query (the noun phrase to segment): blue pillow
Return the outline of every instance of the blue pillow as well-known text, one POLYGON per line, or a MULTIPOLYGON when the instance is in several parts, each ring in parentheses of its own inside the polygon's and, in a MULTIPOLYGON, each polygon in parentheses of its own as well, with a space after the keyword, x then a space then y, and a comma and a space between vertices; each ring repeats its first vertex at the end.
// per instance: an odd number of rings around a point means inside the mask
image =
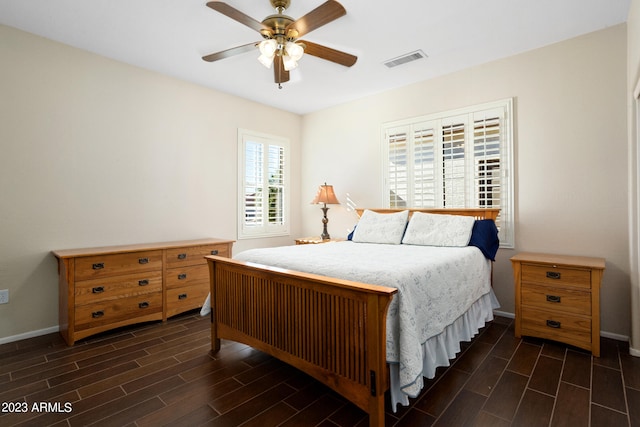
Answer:
POLYGON ((352 241, 353 236, 355 232, 357 226, 358 225, 354 226, 353 230, 348 234, 347 239, 348 241, 352 241))
POLYGON ((495 262, 495 257, 499 247, 498 229, 497 228, 494 221, 490 219, 486 219, 482 220, 476 220, 473 226, 471 238, 468 246, 473 246, 477 247, 481 250, 485 257, 495 262))

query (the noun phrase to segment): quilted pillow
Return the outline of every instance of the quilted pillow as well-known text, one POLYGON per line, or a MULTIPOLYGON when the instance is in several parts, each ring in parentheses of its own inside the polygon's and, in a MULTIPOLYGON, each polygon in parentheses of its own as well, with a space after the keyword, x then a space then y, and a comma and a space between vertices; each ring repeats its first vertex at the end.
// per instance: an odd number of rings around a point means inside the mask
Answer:
POLYGON ((475 219, 469 216, 449 215, 432 214, 419 212, 415 212, 412 217, 409 223, 402 242, 404 244, 431 246, 439 246, 460 247, 467 246, 470 240, 475 219))
POLYGON ((407 224, 408 214, 407 210, 395 213, 387 214, 377 213, 370 210, 365 210, 362 215, 354 231, 352 241, 362 243, 400 244, 407 224))

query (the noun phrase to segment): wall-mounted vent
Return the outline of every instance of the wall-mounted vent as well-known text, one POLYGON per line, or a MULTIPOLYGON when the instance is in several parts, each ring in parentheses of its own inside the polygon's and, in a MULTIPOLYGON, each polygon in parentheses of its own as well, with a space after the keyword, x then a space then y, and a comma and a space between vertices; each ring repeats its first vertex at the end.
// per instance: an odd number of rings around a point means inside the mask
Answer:
POLYGON ((384 62, 384 65, 389 68, 393 68, 407 63, 415 61, 420 59, 427 58, 427 56, 421 49, 416 51, 412 52, 390 60, 384 62))

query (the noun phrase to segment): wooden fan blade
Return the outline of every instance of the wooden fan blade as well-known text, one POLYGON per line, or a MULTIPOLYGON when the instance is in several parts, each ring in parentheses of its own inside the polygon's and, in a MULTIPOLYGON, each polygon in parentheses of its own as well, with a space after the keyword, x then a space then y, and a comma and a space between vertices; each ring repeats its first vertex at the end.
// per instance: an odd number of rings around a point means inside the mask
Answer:
POLYGON ((223 2, 219 1, 209 1, 206 5, 212 9, 255 30, 259 32, 263 30, 271 32, 271 28, 264 25, 260 22, 227 4, 223 2))
POLYGON ((274 72, 275 83, 283 83, 289 81, 290 78, 289 71, 285 70, 283 62, 281 56, 276 55, 273 62, 274 72))
POLYGON ((304 41, 300 40, 299 42, 305 45, 304 53, 307 54, 342 65, 348 67, 353 66, 357 60, 356 56, 308 41, 304 41))
POLYGON ((346 11, 341 4, 334 0, 329 0, 324 3, 302 17, 288 25, 286 29, 287 30, 295 29, 299 34, 295 37, 300 37, 346 14, 346 11))
POLYGON ((255 50, 258 43, 254 42, 255 43, 251 43, 239 46, 215 53, 207 55, 202 57, 203 61, 212 62, 239 54, 244 53, 255 50))

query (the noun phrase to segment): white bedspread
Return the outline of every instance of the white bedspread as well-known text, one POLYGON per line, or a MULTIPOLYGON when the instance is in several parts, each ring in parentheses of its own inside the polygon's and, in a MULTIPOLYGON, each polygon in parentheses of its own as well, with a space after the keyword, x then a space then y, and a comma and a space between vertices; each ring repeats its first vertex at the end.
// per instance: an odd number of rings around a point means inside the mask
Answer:
POLYGON ((369 244, 346 241, 314 245, 301 245, 249 250, 236 255, 235 259, 360 282, 398 288, 398 293, 393 299, 387 315, 387 363, 398 363, 399 385, 403 393, 411 397, 417 396, 422 388, 423 362, 426 341, 442 332, 459 318, 481 297, 490 293, 490 263, 476 247, 434 247, 426 246, 369 244))

